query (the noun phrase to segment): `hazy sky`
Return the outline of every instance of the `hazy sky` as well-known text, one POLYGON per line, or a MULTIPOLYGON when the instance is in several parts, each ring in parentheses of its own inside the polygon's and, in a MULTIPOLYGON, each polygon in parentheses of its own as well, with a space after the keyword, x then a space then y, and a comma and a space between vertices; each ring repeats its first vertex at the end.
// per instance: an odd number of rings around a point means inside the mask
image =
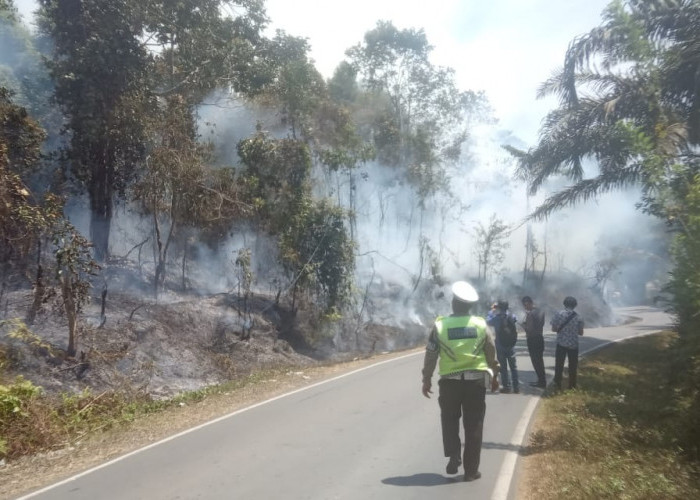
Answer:
MULTIPOLYGON (((610 0, 434 0, 430 3, 423 0, 266 0, 266 7, 274 29, 282 29, 293 35, 308 38, 312 47, 312 55, 321 73, 328 78, 343 59, 345 50, 361 41, 364 33, 373 28, 378 20, 391 20, 398 29, 423 28, 433 47, 434 64, 455 68, 460 88, 486 91, 503 128, 510 130, 529 145, 533 145, 541 119, 554 104, 552 100, 536 101, 536 89, 561 63, 568 44, 573 38, 600 24, 602 11, 610 0)), ((14 0, 25 17, 36 7, 36 0, 14 0)))
POLYGON ((274 27, 309 39, 318 69, 326 76, 330 76, 339 62, 343 60, 345 50, 361 41, 365 32, 373 28, 378 20, 391 20, 398 29, 423 28, 433 48, 434 63, 454 68, 461 89, 485 90, 503 127, 509 130, 530 145, 534 142, 541 119, 555 103, 552 99, 545 102, 536 100, 536 88, 562 64, 567 46, 572 39, 601 24, 601 13, 610 0, 434 0, 430 3, 423 0, 266 0, 267 10, 274 27))

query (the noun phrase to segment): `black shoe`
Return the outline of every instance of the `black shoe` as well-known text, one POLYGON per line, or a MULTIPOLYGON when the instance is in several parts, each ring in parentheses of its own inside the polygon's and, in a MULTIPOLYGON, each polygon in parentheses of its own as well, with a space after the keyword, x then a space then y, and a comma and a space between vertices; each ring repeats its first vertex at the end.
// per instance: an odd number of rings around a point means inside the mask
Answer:
POLYGON ((461 461, 459 457, 451 457, 446 467, 446 473, 449 474, 456 474, 458 471, 459 466, 461 465, 461 461))
POLYGON ((510 387, 501 387, 500 389, 500 393, 505 394, 509 394, 512 392, 510 387))
POLYGON ((513 391, 513 393, 517 394, 521 393, 520 392, 519 388, 514 388, 513 391))
POLYGON ((529 385, 533 387, 540 388, 546 388, 546 383, 544 382, 531 382, 529 385))
POLYGON ((464 481, 469 482, 476 480, 480 478, 481 478, 481 473, 478 471, 475 472, 470 474, 465 474, 464 479, 464 481))

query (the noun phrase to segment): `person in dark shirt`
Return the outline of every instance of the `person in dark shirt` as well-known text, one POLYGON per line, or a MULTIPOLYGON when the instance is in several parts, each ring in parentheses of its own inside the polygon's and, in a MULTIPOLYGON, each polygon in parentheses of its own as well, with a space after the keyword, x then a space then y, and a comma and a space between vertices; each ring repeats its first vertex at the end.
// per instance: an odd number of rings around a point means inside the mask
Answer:
POLYGON ((537 381, 529 383, 532 387, 546 388, 546 377, 543 358, 544 350, 544 344, 543 329, 545 322, 545 314, 534 303, 532 298, 528 296, 524 296, 521 300, 523 306, 526 312, 525 317, 521 324, 526 334, 527 346, 532 365, 537 377, 537 381))
POLYGON ((488 325, 494 328, 495 334, 495 342, 497 359, 500 365, 501 389, 501 394, 520 393, 519 382, 519 377, 514 343, 515 339, 509 340, 505 335, 506 321, 514 326, 518 319, 510 312, 508 302, 504 300, 499 300, 492 307, 487 316, 486 321, 488 325))

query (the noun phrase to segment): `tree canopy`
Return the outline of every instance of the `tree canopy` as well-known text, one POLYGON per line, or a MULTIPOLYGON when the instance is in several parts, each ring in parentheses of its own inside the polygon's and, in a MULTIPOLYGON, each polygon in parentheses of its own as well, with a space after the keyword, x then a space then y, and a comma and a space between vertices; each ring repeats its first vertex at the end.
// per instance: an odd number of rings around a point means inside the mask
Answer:
MULTIPOLYGON (((571 41, 565 56, 563 67, 541 86, 540 95, 558 95, 560 105, 547 115, 541 130, 538 143, 528 151, 511 150, 518 159, 522 177, 528 180, 531 193, 543 189, 548 178, 562 176, 572 182, 570 186, 553 193, 531 214, 531 218, 545 218, 562 208, 629 186, 640 186, 642 193, 639 208, 662 219, 676 235, 672 245, 673 267, 668 288, 672 293, 671 303, 677 315, 679 338, 677 349, 680 363, 697 358, 700 352, 700 337, 697 333, 697 316, 700 309, 700 278, 697 265, 700 249, 698 194, 700 190, 700 30, 700 2, 693 0, 613 0, 604 12, 602 25, 571 41), (598 170, 591 174, 591 163, 598 170)), ((696 363, 690 363, 687 370, 675 377, 676 395, 686 410, 682 417, 688 428, 684 449, 697 458, 700 454, 700 436, 695 429, 700 413, 700 371, 696 363)))

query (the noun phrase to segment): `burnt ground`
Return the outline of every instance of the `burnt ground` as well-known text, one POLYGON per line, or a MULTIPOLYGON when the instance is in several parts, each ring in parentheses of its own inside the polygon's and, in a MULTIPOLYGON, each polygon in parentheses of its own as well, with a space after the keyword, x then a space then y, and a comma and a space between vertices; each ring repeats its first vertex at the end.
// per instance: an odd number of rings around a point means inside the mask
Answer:
MULTIPOLYGON (((178 292, 174 282, 155 299, 149 286, 136 267, 120 264, 103 269, 104 283, 110 283, 104 296, 101 283, 94 283, 92 300, 84 309, 79 323, 78 352, 75 358, 66 357, 68 327, 57 297, 43 305, 25 338, 10 338, 11 324, 0 328, 0 350, 4 352, 4 377, 8 379, 21 375, 53 394, 78 392, 88 389, 94 393, 113 391, 138 394, 160 399, 242 377, 260 369, 305 367, 423 345, 434 315, 450 312, 445 288, 427 284, 411 294, 392 283, 378 282, 363 307, 364 317, 354 317, 350 314, 340 322, 325 322, 307 311, 298 300, 294 307, 277 297, 251 294, 247 299, 233 293, 202 295, 191 292, 178 292)), ((535 300, 546 310, 548 319, 559 308, 563 289, 580 297, 578 310, 589 327, 615 323, 610 308, 583 287, 564 282, 547 293, 543 290, 535 300)), ((0 321, 24 318, 32 302, 32 291, 25 288, 0 292, 0 321)), ((500 295, 510 299, 518 315, 518 298, 526 291, 514 289, 500 295)))
MULTIPOLYGON (((339 322, 325 321, 298 299, 292 308, 288 298, 271 295, 251 294, 246 297, 233 293, 203 294, 193 291, 204 288, 193 284, 183 291, 182 283, 170 281, 156 299, 146 274, 134 263, 114 262, 105 267, 93 283, 91 301, 84 308, 79 319, 76 357, 67 357, 68 325, 57 293, 43 304, 27 333, 19 338, 9 335, 12 330, 17 330, 15 320, 24 320, 33 301, 32 290, 26 287, 3 285, 0 291, 0 348, 1 376, 8 380, 20 375, 41 387, 49 394, 76 393, 87 389, 94 393, 114 391, 160 399, 239 378, 264 369, 303 368, 322 363, 337 362, 385 351, 409 348, 424 343, 426 328, 396 323, 387 325, 385 317, 357 319, 350 316, 339 322)), ((378 301, 377 309, 389 309, 385 302, 378 301)))
MULTIPOLYGON (((321 322, 298 303, 293 307, 274 296, 252 295, 245 300, 234 293, 200 295, 190 292, 177 292, 174 283, 155 300, 146 282, 138 277, 135 269, 122 266, 104 270, 110 285, 103 303, 100 285, 95 282, 93 300, 84 308, 79 325, 78 356, 66 357, 67 323, 56 300, 45 303, 24 338, 10 338, 11 323, 0 327, 1 376, 6 381, 20 375, 45 389, 48 394, 75 393, 87 390, 94 394, 112 391, 160 399, 241 378, 268 368, 283 374, 282 379, 265 379, 228 394, 207 397, 204 401, 152 415, 131 424, 73 442, 61 449, 0 465, 0 498, 10 498, 234 410, 365 363, 375 356, 391 356, 404 350, 423 346, 431 318, 449 311, 445 286, 426 285, 410 295, 393 283, 377 282, 373 295, 363 306, 365 316, 331 324, 321 322)), ((0 322, 24 317, 32 301, 32 291, 21 288, 0 293, 0 322)), ((598 303, 581 289, 574 292, 580 298, 578 310, 590 326, 614 322, 607 305, 598 303)), ((550 312, 559 308, 562 290, 572 290, 570 284, 556 288, 551 296, 540 294, 538 302, 550 312)), ((506 295, 514 305, 523 291, 515 290, 506 295)))
POLYGON ((0 383, 22 376, 52 395, 77 393, 87 390, 96 395, 112 391, 134 396, 160 399, 245 377, 268 370, 272 375, 225 394, 210 395, 203 401, 182 405, 94 435, 67 442, 62 448, 8 462, 0 461, 0 499, 12 498, 219 416, 371 361, 372 356, 393 356, 383 351, 403 349, 422 342, 413 337, 400 339, 400 330, 395 327, 366 324, 359 330, 351 321, 328 328, 298 306, 294 309, 265 296, 253 295, 246 300, 234 294, 225 293, 209 295, 167 292, 155 300, 148 289, 131 285, 107 292, 103 306, 101 289, 95 287, 94 299, 84 309, 79 323, 78 356, 66 357, 68 326, 59 304, 53 300, 44 304, 27 333, 19 338, 8 335, 16 326, 11 320, 24 318, 33 298, 31 289, 18 289, 0 294, 0 344, 0 383))
MULTIPOLYGON (((31 328, 40 340, 33 342, 26 339, 8 339, 9 375, 20 374, 51 392, 74 392, 89 388, 95 391, 112 390, 147 393, 156 398, 171 396, 183 391, 193 390, 249 373, 255 367, 307 365, 313 360, 294 351, 287 342, 279 338, 277 326, 262 314, 251 314, 249 320, 256 324, 248 328, 243 320, 229 304, 226 296, 214 296, 197 298, 169 297, 167 302, 117 293, 107 295, 105 315, 101 316, 100 304, 93 303, 87 307, 79 326, 78 353, 75 359, 64 356, 67 345, 67 322, 50 308, 41 311, 31 328)), ((31 292, 14 292, 10 298, 18 307, 31 300, 31 292)), ((21 317, 22 307, 5 317, 21 317)))

